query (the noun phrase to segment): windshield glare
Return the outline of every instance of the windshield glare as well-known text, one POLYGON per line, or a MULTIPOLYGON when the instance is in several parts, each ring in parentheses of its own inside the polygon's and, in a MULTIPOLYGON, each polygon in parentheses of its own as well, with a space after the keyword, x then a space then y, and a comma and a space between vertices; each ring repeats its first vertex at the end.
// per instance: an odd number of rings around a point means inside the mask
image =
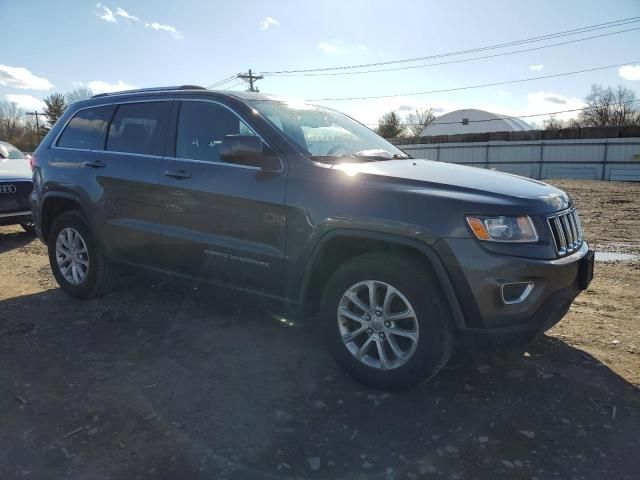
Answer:
POLYGON ((268 100, 252 100, 247 103, 256 110, 312 157, 340 157, 352 155, 367 157, 380 157, 388 159, 397 158, 407 158, 407 155, 369 129, 345 115, 331 109, 295 102, 268 100))
POLYGON ((0 158, 11 159, 26 159, 23 153, 12 145, 0 141, 0 158))

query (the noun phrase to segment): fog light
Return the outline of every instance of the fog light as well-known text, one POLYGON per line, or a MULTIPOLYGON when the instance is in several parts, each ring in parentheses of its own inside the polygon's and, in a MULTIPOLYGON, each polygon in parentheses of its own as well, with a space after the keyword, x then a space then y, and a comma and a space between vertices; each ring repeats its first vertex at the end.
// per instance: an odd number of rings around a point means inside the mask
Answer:
POLYGON ((501 290, 502 299, 505 304, 517 304, 523 302, 530 294, 534 287, 534 282, 515 282, 513 283, 506 283, 502 285, 501 290))

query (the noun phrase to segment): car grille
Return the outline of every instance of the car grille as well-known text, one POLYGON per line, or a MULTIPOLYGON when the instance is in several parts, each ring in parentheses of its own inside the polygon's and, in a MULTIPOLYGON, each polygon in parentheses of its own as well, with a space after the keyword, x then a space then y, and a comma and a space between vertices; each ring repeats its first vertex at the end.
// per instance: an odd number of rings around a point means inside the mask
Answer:
POLYGON ((562 256, 567 255, 576 251, 581 247, 583 240, 583 232, 577 210, 574 208, 556 214, 547 218, 554 239, 557 255, 562 256))
POLYGON ((0 213, 9 213, 30 210, 30 205, 29 198, 33 188, 32 181, 0 181, 0 213))

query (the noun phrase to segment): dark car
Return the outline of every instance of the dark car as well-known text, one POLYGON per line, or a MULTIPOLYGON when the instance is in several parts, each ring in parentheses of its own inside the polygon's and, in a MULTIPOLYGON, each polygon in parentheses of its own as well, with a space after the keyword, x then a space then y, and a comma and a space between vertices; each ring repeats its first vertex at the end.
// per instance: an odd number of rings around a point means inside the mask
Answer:
POLYGON ((60 286, 74 297, 91 298, 111 290, 120 263, 214 283, 281 303, 285 312, 321 322, 329 349, 344 368, 361 381, 382 388, 402 388, 432 377, 447 361, 454 348, 487 347, 528 341, 558 322, 593 275, 593 253, 586 244, 576 209, 566 193, 541 182, 498 172, 412 158, 359 123, 333 110, 253 93, 219 92, 188 86, 104 94, 71 106, 36 150, 31 203, 39 237, 48 245, 51 268, 60 286))
POLYGON ((9 143, 0 141, 0 225, 11 225, 18 224, 29 233, 34 233, 34 225, 31 215, 29 199, 32 189, 32 172, 30 166, 30 159, 18 149, 9 143))

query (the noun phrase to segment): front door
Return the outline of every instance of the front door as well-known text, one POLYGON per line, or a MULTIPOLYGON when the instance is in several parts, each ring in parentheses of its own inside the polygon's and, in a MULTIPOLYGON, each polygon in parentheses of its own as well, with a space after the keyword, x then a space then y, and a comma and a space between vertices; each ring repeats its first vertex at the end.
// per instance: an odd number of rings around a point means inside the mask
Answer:
POLYGON ((235 113, 225 106, 213 101, 184 100, 177 103, 176 118, 175 157, 167 174, 172 180, 173 189, 168 193, 172 201, 165 213, 167 227, 165 231, 166 258, 172 270, 198 278, 275 294, 281 293, 283 263, 285 247, 285 215, 284 211, 285 177, 283 172, 264 172, 258 167, 227 163, 221 160, 219 154, 220 143, 226 134, 255 134, 251 128, 235 113))

